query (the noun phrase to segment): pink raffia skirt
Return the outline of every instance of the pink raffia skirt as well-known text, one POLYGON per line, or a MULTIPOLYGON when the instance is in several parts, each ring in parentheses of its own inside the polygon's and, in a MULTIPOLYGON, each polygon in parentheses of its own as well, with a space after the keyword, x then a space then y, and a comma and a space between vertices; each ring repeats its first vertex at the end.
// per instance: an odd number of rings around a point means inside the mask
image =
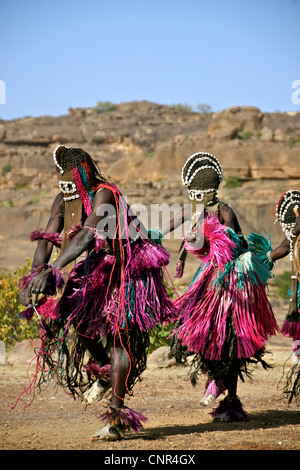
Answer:
POLYGON ((174 301, 176 309, 181 310, 180 324, 176 332, 179 341, 192 352, 201 355, 204 359, 213 361, 222 359, 228 336, 228 321, 230 320, 234 334, 235 345, 234 350, 237 358, 250 358, 263 348, 270 337, 278 332, 278 326, 265 290, 266 283, 271 275, 269 269, 263 264, 255 253, 242 248, 240 236, 220 224, 214 216, 204 220, 204 236, 210 240, 210 252, 203 255, 190 244, 186 244, 187 250, 192 252, 201 259, 201 264, 193 280, 181 297, 174 301))

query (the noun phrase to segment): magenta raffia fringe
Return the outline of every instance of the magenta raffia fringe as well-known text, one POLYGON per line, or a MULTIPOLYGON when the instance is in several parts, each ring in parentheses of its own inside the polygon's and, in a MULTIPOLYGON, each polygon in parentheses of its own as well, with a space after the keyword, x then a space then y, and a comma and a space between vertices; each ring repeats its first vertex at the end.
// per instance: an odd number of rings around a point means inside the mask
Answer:
POLYGON ((86 366, 86 372, 90 375, 100 379, 109 380, 110 380, 111 376, 111 365, 109 364, 103 365, 105 366, 100 366, 95 360, 89 362, 86 366))
POLYGON ((224 225, 221 225, 217 218, 213 216, 208 216, 203 222, 197 225, 196 231, 201 234, 203 238, 209 240, 209 251, 207 252, 203 248, 199 248, 196 243, 185 241, 185 247, 186 251, 192 252, 196 257, 200 258, 203 264, 209 263, 214 265, 220 269, 222 269, 226 263, 233 259, 233 254, 236 244, 227 236, 224 225))
POLYGON ((207 382, 205 395, 207 396, 210 394, 217 398, 220 395, 225 392, 226 388, 226 387, 224 384, 223 380, 218 381, 218 383, 217 384, 215 380, 211 380, 208 384, 207 382))
POLYGON ((238 397, 231 398, 226 396, 225 399, 220 402, 217 408, 212 411, 212 416, 217 417, 225 413, 230 421, 248 421, 248 415, 243 408, 241 403, 238 397))
POLYGON ((82 225, 80 221, 79 223, 75 224, 71 229, 66 232, 67 240, 70 242, 77 234, 78 233, 82 230, 82 225))
MULTIPOLYGON (((138 271, 131 272, 130 279, 125 279, 123 293, 120 288, 117 271, 113 269, 116 257, 104 253, 100 253, 90 261, 89 271, 85 277, 85 288, 78 304, 78 291, 82 284, 82 273, 84 262, 80 262, 70 274, 68 284, 72 293, 68 298, 68 302, 72 311, 72 303, 77 312, 83 311, 86 304, 91 303, 91 309, 85 313, 85 320, 90 319, 90 329, 89 334, 98 334, 102 335, 113 334, 132 325, 136 324, 142 331, 148 330, 165 321, 176 318, 177 312, 165 289, 160 271, 161 267, 144 269, 142 273, 138 271)), ((148 266, 158 266, 151 258, 147 261, 142 255, 143 261, 148 262, 148 266)), ((134 266, 139 270, 141 266, 141 260, 137 260, 134 266)), ((136 258, 140 257, 138 247, 135 251, 136 258)), ((166 258, 162 255, 161 260, 166 258)))
POLYGON ((124 407, 116 409, 117 408, 110 408, 101 416, 102 420, 111 424, 120 424, 127 430, 132 430, 136 432, 140 432, 143 427, 142 423, 147 421, 148 418, 142 414, 124 406, 124 407))
POLYGON ((62 271, 58 268, 54 266, 49 266, 51 269, 51 277, 53 281, 55 284, 56 289, 60 291, 61 290, 62 290, 65 284, 64 276, 63 275, 62 271))
POLYGON ((159 269, 168 264, 170 255, 161 245, 149 243, 143 243, 145 244, 135 246, 132 253, 130 271, 135 274, 140 273, 145 270, 152 269, 159 269))
POLYGON ((193 352, 203 354, 206 359, 217 360, 221 358, 223 347, 226 340, 226 323, 228 315, 232 316, 237 338, 237 354, 239 358, 252 357, 256 352, 264 347, 268 338, 279 331, 273 311, 265 292, 265 287, 259 276, 259 267, 256 263, 256 258, 249 252, 243 253, 233 260, 234 252, 237 245, 225 234, 225 229, 215 217, 209 217, 203 222, 204 234, 210 237, 210 253, 203 258, 200 271, 191 284, 179 298, 174 300, 174 304, 178 311, 182 311, 181 324, 177 329, 179 341, 193 352))
POLYGON ((181 261, 179 261, 176 266, 175 278, 181 279, 183 275, 183 265, 181 261))
POLYGON ((229 276, 228 285, 212 286, 214 273, 208 266, 180 299, 176 299, 176 306, 181 308, 184 312, 182 316, 182 326, 178 328, 178 337, 184 345, 194 352, 204 354, 206 359, 221 359, 222 350, 226 337, 226 321, 228 314, 232 315, 237 337, 238 357, 252 357, 258 349, 262 349, 270 336, 277 333, 278 327, 270 304, 265 294, 264 285, 253 286, 247 279, 243 290, 238 291, 235 276, 229 276))
MULTIPOLYGON (((45 296, 38 301, 35 307, 39 314, 40 315, 46 318, 50 318, 56 321, 59 317, 59 298, 51 297, 47 297, 45 296)), ((30 320, 34 314, 34 308, 30 305, 27 309, 20 313, 19 314, 19 318, 23 319, 30 320)))
POLYGON ((281 329, 281 333, 285 336, 289 338, 298 339, 300 338, 300 320, 299 322, 295 321, 291 321, 285 320, 285 321, 281 329))
POLYGON ((30 240, 33 241, 44 239, 52 243, 58 248, 61 248, 62 240, 62 238, 60 237, 58 232, 54 233, 47 233, 42 229, 38 230, 36 230, 30 233, 30 240))

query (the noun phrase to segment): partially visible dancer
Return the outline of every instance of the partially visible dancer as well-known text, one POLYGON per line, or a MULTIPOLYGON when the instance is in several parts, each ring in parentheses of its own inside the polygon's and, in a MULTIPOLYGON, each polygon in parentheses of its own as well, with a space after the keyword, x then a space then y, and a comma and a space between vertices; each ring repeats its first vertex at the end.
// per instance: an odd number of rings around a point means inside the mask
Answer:
POLYGON ((20 297, 23 305, 33 304, 23 312, 22 317, 29 319, 36 313, 41 322, 41 346, 37 354, 36 373, 27 391, 31 391, 52 379, 69 390, 74 397, 82 397, 83 401, 90 404, 101 399, 107 390, 111 389, 111 403, 103 417, 106 424, 92 436, 93 440, 118 440, 124 437, 125 431, 131 429, 139 432, 146 417, 123 405, 126 393, 131 394, 134 385, 146 367, 149 333, 152 328, 174 317, 175 310, 164 286, 163 269, 169 260, 169 255, 161 245, 159 236, 154 240, 135 217, 117 187, 106 179, 98 170, 91 157, 84 150, 58 146, 53 155, 61 191, 53 202, 51 213, 46 229, 33 232, 30 239, 38 241, 30 275, 22 280, 20 297), (60 254, 53 264, 48 264, 55 244, 60 250, 60 254), (85 259, 75 262, 84 253, 85 259), (65 282, 65 269, 69 274, 65 282), (61 289, 61 294, 53 297, 61 289))
MULTIPOLYGON (((182 312, 175 331, 174 341, 169 355, 179 358, 194 353, 190 373, 191 384, 196 385, 199 372, 207 376, 206 392, 200 403, 206 406, 227 390, 227 395, 212 412, 215 421, 240 421, 249 419, 237 394, 238 377, 242 380, 251 373, 251 366, 256 363, 261 363, 265 369, 268 366, 264 359, 265 345, 270 336, 277 334, 278 328, 271 306, 266 295, 265 288, 267 281, 272 275, 268 265, 261 260, 260 251, 268 252, 270 245, 269 240, 256 234, 246 239, 243 234, 237 218, 230 206, 218 199, 218 191, 223 175, 220 163, 215 156, 206 152, 199 152, 189 157, 183 167, 181 176, 183 184, 187 189, 192 203, 204 204, 204 214, 190 213, 192 221, 190 228, 184 239, 176 276, 181 276, 186 254, 190 252, 198 258, 200 265, 192 281, 180 297, 174 300, 175 307, 182 312)), ((163 227, 162 233, 172 230, 186 219, 188 215, 183 212, 173 220, 169 226, 163 227)))
POLYGON ((300 190, 293 189, 285 192, 280 198, 275 208, 275 217, 279 222, 285 235, 285 237, 279 246, 269 252, 268 256, 271 262, 281 259, 289 254, 292 264, 291 287, 291 293, 289 309, 284 323, 281 329, 282 334, 287 337, 293 339, 293 352, 297 358, 295 363, 288 372, 284 392, 288 399, 288 403, 291 403, 293 399, 297 400, 300 395, 300 283, 300 208, 300 190))

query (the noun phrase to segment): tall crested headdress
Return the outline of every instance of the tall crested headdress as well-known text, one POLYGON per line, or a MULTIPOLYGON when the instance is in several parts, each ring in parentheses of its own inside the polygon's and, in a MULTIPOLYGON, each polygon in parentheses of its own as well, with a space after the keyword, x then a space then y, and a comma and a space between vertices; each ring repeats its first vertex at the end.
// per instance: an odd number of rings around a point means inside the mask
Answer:
MULTIPOLYGON (((64 201, 71 201, 78 198, 82 200, 87 215, 91 214, 94 194, 95 191, 101 182, 101 177, 95 164, 89 154, 80 148, 71 148, 60 144, 53 152, 53 158, 59 178, 59 186, 64 195, 64 201)), ((102 182, 107 180, 103 177, 102 182)))
POLYGON ((182 183, 188 190, 190 194, 190 198, 192 199, 201 193, 201 194, 213 192, 218 192, 219 185, 222 182, 223 176, 221 165, 217 158, 213 155, 207 152, 197 152, 189 157, 186 161, 182 169, 181 174, 182 183))
POLYGON ((281 226, 283 231, 290 242, 291 246, 291 257, 292 255, 292 250, 293 240, 295 237, 293 230, 296 224, 297 213, 300 214, 300 190, 295 189, 291 189, 282 194, 277 203, 275 207, 275 214, 276 220, 278 220, 281 226))

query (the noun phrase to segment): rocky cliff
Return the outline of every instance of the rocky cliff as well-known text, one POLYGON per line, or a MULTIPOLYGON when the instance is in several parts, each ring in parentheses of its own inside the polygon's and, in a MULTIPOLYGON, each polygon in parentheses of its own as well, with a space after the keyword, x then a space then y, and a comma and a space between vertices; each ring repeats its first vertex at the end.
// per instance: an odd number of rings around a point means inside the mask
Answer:
MULTIPOLYGON (((83 148, 96 160, 102 171, 117 183, 129 202, 137 206, 141 203, 148 207, 154 203, 182 204, 188 202, 186 191, 181 185, 180 172, 185 159, 191 154, 198 151, 208 151, 217 156, 223 167, 225 180, 221 187, 220 196, 235 209, 246 234, 252 231, 266 232, 272 235, 274 245, 283 237, 279 224, 274 225, 274 207, 279 197, 284 191, 293 187, 300 187, 300 113, 263 113, 259 109, 245 106, 231 108, 215 113, 200 114, 149 102, 120 103, 105 110, 100 107, 84 109, 70 109, 68 115, 57 117, 44 116, 37 118, 27 117, 20 119, 0 122, 0 269, 9 271, 23 264, 25 257, 32 257, 34 246, 27 238, 32 230, 45 226, 52 200, 58 191, 56 176, 51 153, 59 143, 83 148)), ((166 245, 171 252, 174 261, 179 244, 179 240, 166 240, 166 245)))

